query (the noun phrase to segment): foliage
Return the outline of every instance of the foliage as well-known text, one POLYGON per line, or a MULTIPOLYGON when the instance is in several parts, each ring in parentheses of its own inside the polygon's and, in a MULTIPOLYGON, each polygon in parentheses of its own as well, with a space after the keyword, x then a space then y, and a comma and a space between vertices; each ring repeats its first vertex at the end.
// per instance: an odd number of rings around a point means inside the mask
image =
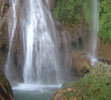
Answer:
POLYGON ((81 17, 80 13, 81 15, 82 5, 81 7, 82 3, 82 0, 57 0, 56 3, 57 3, 56 7, 54 11, 54 14, 57 20, 59 20, 63 25, 67 26, 67 25, 74 28, 74 24, 78 24, 80 21, 81 17))
MULTIPOLYGON (((67 28, 74 31, 75 27, 77 24, 81 24, 81 20, 85 22, 83 23, 89 27, 91 23, 92 9, 92 1, 94 0, 56 0, 56 7, 54 11, 54 15, 58 21, 59 21, 67 28)), ((99 36, 107 42, 111 42, 111 19, 110 21, 111 17, 111 0, 98 0, 100 3, 100 16, 99 20, 100 24, 99 25, 100 27, 99 32, 99 36)))
POLYGON ((73 84, 74 91, 70 90, 72 91, 67 91, 62 95, 65 97, 69 99, 72 97, 76 97, 77 99, 78 100, 110 100, 111 98, 111 65, 109 66, 106 65, 102 63, 98 63, 89 71, 91 72, 87 74, 82 78, 78 81, 73 84))
POLYGON ((83 5, 84 18, 86 24, 90 24, 91 20, 92 12, 91 14, 92 6, 92 0, 84 0, 83 5))
POLYGON ((111 42, 111 0, 101 0, 100 5, 100 34, 99 34, 101 37, 102 38, 107 42, 111 42))

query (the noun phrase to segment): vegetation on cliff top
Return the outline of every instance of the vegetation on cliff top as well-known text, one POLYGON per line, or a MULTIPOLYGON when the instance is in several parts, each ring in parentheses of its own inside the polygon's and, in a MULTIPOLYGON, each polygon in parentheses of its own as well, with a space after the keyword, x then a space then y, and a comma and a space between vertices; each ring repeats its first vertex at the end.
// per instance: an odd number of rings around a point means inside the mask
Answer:
POLYGON ((100 5, 100 33, 99 34, 101 38, 105 40, 105 41, 109 43, 110 41, 111 43, 111 0, 101 0, 100 5))
MULTIPOLYGON (((74 33, 74 29, 77 24, 81 24, 81 21, 83 21, 85 26, 85 24, 89 26, 90 26, 91 22, 91 18, 92 14, 91 10, 92 6, 92 1, 90 0, 57 0, 56 3, 56 7, 54 11, 54 14, 57 20, 58 20, 66 27, 74 33)), ((111 17, 111 0, 98 0, 98 2, 100 2, 100 20, 99 18, 100 27, 99 36, 108 43, 111 42, 111 19, 110 21, 111 17)))
POLYGON ((92 1, 90 0, 57 0, 56 3, 56 7, 54 11, 54 14, 57 20, 58 20, 66 27, 70 28, 70 30, 75 28, 74 27, 78 24, 82 24, 83 21, 85 25, 86 23, 87 25, 90 24, 91 20, 90 21, 91 17, 91 5, 92 1))
POLYGON ((82 3, 82 0, 57 0, 56 2, 56 4, 57 2, 56 7, 54 11, 54 14, 57 20, 58 20, 64 25, 69 28, 70 28, 70 31, 72 27, 73 29, 75 25, 76 24, 80 23, 81 19, 82 9, 82 5, 81 7, 82 3))

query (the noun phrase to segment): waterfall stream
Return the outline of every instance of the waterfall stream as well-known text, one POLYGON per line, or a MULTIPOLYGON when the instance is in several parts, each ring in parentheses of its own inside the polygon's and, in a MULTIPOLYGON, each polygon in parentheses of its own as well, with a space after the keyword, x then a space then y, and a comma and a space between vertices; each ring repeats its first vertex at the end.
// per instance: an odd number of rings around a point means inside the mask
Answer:
MULTIPOLYGON (((45 6, 43 5, 43 1, 41 0, 36 0, 38 1, 33 0, 29 0, 29 7, 28 11, 29 11, 27 18, 25 18, 29 21, 25 23, 25 29, 26 29, 24 33, 24 37, 26 41, 24 41, 25 43, 24 48, 26 48, 24 51, 25 61, 23 73, 24 82, 27 83, 32 83, 36 81, 40 83, 52 83, 54 80, 57 84, 59 80, 58 74, 59 76, 59 66, 60 68, 59 62, 57 56, 58 56, 56 52, 59 52, 57 51, 58 49, 56 44, 53 40, 51 34, 52 32, 55 33, 55 29, 51 32, 48 26, 48 23, 49 22, 52 25, 50 26, 52 29, 54 28, 51 16, 50 15, 48 3, 46 2, 45 6), (47 15, 45 14, 47 11, 47 15), (46 21, 48 20, 48 22, 46 21)), ((56 39, 56 35, 54 38, 56 39)))
POLYGON ((90 44, 89 49, 90 47, 89 51, 89 55, 93 63, 94 62, 97 60, 97 50, 98 38, 97 33, 98 35, 99 27, 99 5, 98 0, 93 0, 92 3, 92 19, 91 32, 90 40, 90 44))

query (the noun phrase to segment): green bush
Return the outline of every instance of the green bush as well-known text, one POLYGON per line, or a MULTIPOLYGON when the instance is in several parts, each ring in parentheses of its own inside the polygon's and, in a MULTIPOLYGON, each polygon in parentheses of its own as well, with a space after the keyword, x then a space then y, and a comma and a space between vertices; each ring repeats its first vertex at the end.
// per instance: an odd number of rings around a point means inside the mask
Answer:
POLYGON ((111 0, 101 0, 100 5, 100 30, 99 34, 101 38, 105 40, 107 42, 111 42, 111 0))
POLYGON ((85 0, 83 3, 83 9, 84 17, 83 15, 85 23, 86 23, 88 26, 91 22, 92 10, 91 12, 92 8, 92 0, 85 0))
POLYGON ((91 9, 92 1, 90 0, 57 0, 56 3, 56 7, 54 11, 54 15, 57 20, 62 23, 62 24, 73 32, 76 30, 74 30, 76 25, 81 24, 83 24, 84 21, 84 24, 89 26, 89 25, 91 22, 91 9))
POLYGON ((74 24, 78 24, 79 23, 81 19, 81 15, 79 14, 81 14, 82 6, 82 0, 57 0, 56 3, 56 7, 54 11, 54 14, 57 20, 59 20, 62 24, 66 26, 73 27, 74 29, 74 24))

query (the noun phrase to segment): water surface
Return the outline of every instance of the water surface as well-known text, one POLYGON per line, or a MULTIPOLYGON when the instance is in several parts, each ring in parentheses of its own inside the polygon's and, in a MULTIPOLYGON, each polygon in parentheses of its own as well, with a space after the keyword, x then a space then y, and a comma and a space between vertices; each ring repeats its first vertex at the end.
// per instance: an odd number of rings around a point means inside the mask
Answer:
POLYGON ((51 100, 52 96, 53 96, 53 92, 62 86, 60 85, 37 85, 23 84, 19 84, 18 86, 14 87, 13 86, 14 96, 14 100, 51 100))
POLYGON ((53 97, 53 92, 51 93, 22 93, 24 94, 18 93, 14 93, 14 100, 51 100, 52 95, 53 97))

